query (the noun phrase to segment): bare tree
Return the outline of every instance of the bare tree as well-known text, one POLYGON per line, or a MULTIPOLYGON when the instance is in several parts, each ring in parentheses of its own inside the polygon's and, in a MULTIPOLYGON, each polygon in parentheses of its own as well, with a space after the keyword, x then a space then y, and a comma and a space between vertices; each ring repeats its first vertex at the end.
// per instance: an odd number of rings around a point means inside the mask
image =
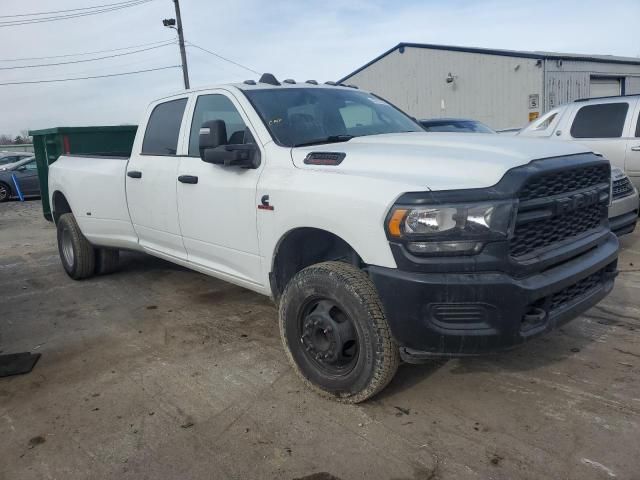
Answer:
POLYGON ((25 144, 31 144, 32 142, 32 138, 33 137, 29 136, 29 130, 21 130, 20 132, 20 136, 25 144))

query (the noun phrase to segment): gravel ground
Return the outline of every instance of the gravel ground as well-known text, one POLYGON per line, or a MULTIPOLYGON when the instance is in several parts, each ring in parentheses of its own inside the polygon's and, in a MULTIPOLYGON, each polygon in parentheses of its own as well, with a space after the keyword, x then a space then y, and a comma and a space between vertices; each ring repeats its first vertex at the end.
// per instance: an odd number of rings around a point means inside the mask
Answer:
POLYGON ((39 201, 0 204, 0 349, 5 353, 33 351, 43 355, 31 374, 0 379, 0 479, 212 479, 488 479, 640 479, 640 307, 640 234, 624 239, 616 288, 605 301, 563 328, 511 352, 491 357, 448 361, 419 366, 403 365, 393 383, 376 399, 354 407, 323 400, 305 390, 286 363, 277 332, 276 311, 270 300, 251 292, 144 255, 125 254, 119 273, 79 282, 67 278, 58 260, 54 226, 42 218, 39 201))

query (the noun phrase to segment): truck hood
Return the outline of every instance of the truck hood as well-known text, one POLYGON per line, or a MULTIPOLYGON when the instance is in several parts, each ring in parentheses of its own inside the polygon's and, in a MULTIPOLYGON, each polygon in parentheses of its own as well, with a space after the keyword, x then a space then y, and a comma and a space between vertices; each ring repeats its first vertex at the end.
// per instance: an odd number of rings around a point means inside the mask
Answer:
POLYGON ((292 148, 292 159, 297 168, 330 171, 341 174, 374 177, 436 190, 464 189, 489 187, 497 183, 509 169, 529 163, 533 160, 589 152, 587 148, 573 143, 486 134, 456 133, 432 133, 413 132, 357 137, 341 143, 292 148), (311 152, 342 152, 347 155, 339 166, 306 165, 303 160, 311 152))

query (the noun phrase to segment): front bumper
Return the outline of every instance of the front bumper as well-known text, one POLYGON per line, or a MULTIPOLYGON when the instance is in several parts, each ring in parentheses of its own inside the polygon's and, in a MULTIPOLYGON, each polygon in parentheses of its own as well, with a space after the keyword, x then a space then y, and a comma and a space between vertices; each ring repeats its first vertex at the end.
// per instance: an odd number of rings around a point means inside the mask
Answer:
POLYGON ((516 278, 501 272, 453 273, 435 273, 413 272, 374 266, 369 266, 369 274, 379 293, 393 336, 400 346, 403 358, 407 361, 419 361, 424 358, 473 355, 506 349, 522 343, 576 317, 603 299, 612 289, 616 271, 618 239, 610 232, 597 247, 581 255, 542 272, 523 278, 516 278))
POLYGON ((609 223, 612 231, 619 236, 633 232, 635 228, 638 217, 639 205, 639 198, 637 190, 634 189, 633 193, 624 197, 613 200, 608 210, 609 223))

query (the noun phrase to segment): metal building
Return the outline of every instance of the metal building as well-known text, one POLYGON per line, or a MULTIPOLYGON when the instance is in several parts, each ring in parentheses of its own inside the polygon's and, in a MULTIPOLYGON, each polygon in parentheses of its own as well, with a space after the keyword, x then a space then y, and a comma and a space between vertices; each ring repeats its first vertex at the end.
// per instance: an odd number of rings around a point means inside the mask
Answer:
POLYGON ((340 80, 340 83, 353 84, 378 94, 417 118, 450 117, 465 117, 479 120, 497 129, 520 127, 554 107, 580 98, 640 93, 640 58, 632 58, 603 55, 590 55, 511 51, 424 44, 400 43, 340 80))

